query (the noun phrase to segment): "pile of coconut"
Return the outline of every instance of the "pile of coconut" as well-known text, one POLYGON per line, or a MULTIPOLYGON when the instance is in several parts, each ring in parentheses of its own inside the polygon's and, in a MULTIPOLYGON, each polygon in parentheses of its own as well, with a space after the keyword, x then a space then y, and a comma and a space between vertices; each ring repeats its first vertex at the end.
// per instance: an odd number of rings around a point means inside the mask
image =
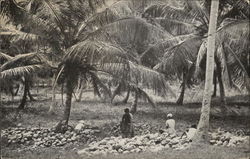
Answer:
POLYGON ((210 133, 211 137, 210 143, 213 145, 220 146, 231 146, 235 147, 235 146, 249 142, 250 137, 243 134, 245 133, 237 133, 237 135, 236 135, 233 133, 232 133, 218 129, 218 131, 216 132, 210 133))
POLYGON ((112 137, 107 137, 100 141, 90 143, 88 147, 82 150, 78 151, 78 154, 85 155, 96 155, 100 154, 104 155, 110 153, 117 154, 124 153, 130 153, 137 152, 135 153, 146 151, 156 152, 161 150, 165 148, 180 149, 184 149, 188 147, 189 145, 190 140, 186 138, 182 138, 175 135, 174 134, 170 135, 167 133, 156 133, 152 134, 148 134, 140 136, 136 136, 132 138, 112 137))
MULTIPOLYGON (((132 138, 113 137, 107 137, 100 141, 90 143, 88 147, 79 151, 78 150, 78 154, 85 155, 105 155, 109 153, 115 154, 128 153, 137 153, 145 151, 150 152, 156 152, 165 149, 172 148, 170 149, 180 150, 188 148, 190 145, 191 140, 185 136, 180 137, 173 134, 169 134, 165 132, 163 133, 150 133, 139 136, 136 136, 132 138)), ((211 137, 210 143, 214 145, 223 146, 236 146, 245 143, 249 141, 249 137, 242 134, 238 134, 236 135, 232 133, 227 132, 218 130, 217 132, 209 133, 211 137)))
POLYGON ((24 128, 22 127, 10 128, 3 130, 2 129, 1 138, 7 140, 7 146, 14 144, 18 144, 26 146, 41 147, 56 147, 63 146, 67 144, 88 143, 90 143, 96 140, 96 134, 101 132, 100 131, 97 127, 93 127, 89 125, 87 125, 82 122, 81 122, 74 128, 76 129, 70 129, 65 132, 66 133, 55 133, 53 129, 43 128, 24 128))
MULTIPOLYGON (((143 135, 156 132, 160 129, 162 128, 160 127, 154 126, 154 127, 149 124, 141 123, 136 123, 138 124, 134 124, 134 129, 135 135, 143 135)), ((117 124, 113 126, 111 132, 111 136, 115 136, 117 137, 121 135, 120 126, 120 124, 117 124)))

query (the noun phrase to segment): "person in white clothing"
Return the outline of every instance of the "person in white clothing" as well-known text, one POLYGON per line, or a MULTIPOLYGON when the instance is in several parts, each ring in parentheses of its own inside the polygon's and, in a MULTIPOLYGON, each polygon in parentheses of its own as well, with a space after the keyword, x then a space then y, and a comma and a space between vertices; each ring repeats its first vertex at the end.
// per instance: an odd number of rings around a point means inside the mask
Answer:
POLYGON ((167 115, 166 126, 166 132, 170 134, 175 134, 176 133, 175 128, 175 119, 174 121, 173 116, 171 113, 167 115))
POLYGON ((194 124, 195 125, 191 125, 191 127, 185 132, 183 134, 181 137, 182 139, 183 137, 184 136, 190 140, 191 142, 196 132, 197 128, 198 127, 194 124))
POLYGON ((195 134, 197 129, 196 125, 192 125, 189 129, 187 133, 187 138, 191 140, 193 139, 191 138, 193 138, 195 134))

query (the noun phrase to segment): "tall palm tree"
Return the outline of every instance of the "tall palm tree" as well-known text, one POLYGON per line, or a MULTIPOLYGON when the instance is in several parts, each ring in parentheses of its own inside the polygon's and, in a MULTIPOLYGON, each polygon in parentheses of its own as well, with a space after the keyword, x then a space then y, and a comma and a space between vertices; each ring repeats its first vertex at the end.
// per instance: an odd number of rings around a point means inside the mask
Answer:
POLYGON ((209 120, 211 103, 211 99, 213 82, 214 64, 214 54, 216 46, 216 35, 217 21, 219 6, 219 1, 215 0, 217 1, 212 1, 211 7, 209 24, 208 39, 207 52, 206 69, 206 73, 205 88, 203 98, 201 113, 200 119, 197 130, 195 138, 196 143, 197 142, 201 142, 207 139, 209 127, 209 120))
MULTIPOLYGON (((192 83, 192 78, 194 73, 194 69, 197 61, 198 52, 204 52, 204 49, 202 49, 207 41, 207 36, 209 9, 208 1, 193 1, 185 0, 181 8, 175 8, 168 5, 153 5, 147 8, 143 15, 158 25, 160 25, 171 33, 176 36, 176 40, 169 41, 169 40, 159 43, 152 47, 159 52, 166 53, 164 60, 155 67, 157 69, 169 75, 170 74, 177 73, 179 78, 186 77, 182 84, 182 91, 177 102, 182 103, 183 101, 185 87, 187 83, 192 83), (178 38, 182 36, 182 39, 178 38)), ((220 47, 226 45, 233 49, 233 45, 240 49, 240 51, 235 52, 239 58, 239 60, 233 60, 235 65, 240 66, 239 62, 246 63, 246 58, 240 58, 248 55, 242 50, 248 50, 248 46, 244 44, 250 42, 246 39, 249 37, 248 17, 243 13, 247 13, 247 11, 239 11, 244 10, 244 6, 238 9, 239 5, 232 5, 230 10, 227 6, 228 2, 227 1, 223 1, 220 6, 219 12, 218 29, 217 27, 218 35, 216 39, 218 45, 216 47, 217 52, 215 56, 217 60, 216 65, 216 70, 220 69, 223 70, 231 64, 229 61, 225 62, 225 58, 229 56, 232 58, 237 56, 232 56, 228 48, 224 48, 224 55, 218 51, 222 50, 220 47), (241 34, 235 34, 239 32, 246 33, 244 38, 241 34), (234 40, 226 37, 233 37, 234 40), (234 18, 235 20, 231 20, 228 18, 234 18), (225 57, 223 61, 221 57, 225 57)), ((224 73, 221 71, 216 71, 216 76, 218 80, 221 92, 221 98, 222 102, 225 101, 224 96, 224 86, 222 78, 224 73)), ((237 73, 229 71, 230 76, 234 77, 239 74, 239 70, 243 70, 241 66, 237 73)), ((200 59, 205 59, 203 54, 200 59)), ((206 60, 198 60, 199 62, 203 62, 206 60)), ((249 66, 245 64, 244 67, 248 68, 249 66)), ((243 4, 248 6, 250 5, 245 3, 243 4)), ((200 67, 200 63, 196 65, 200 67)))
MULTIPOLYGON (((48 1, 31 1, 26 10, 16 5, 16 9, 23 15, 23 21, 29 24, 25 27, 34 26, 31 32, 37 34, 45 39, 55 51, 65 55, 59 65, 59 69, 57 79, 64 79, 66 86, 66 102, 63 120, 64 125, 68 124, 72 100, 72 94, 79 77, 89 76, 100 86, 106 87, 98 77, 98 74, 112 77, 119 81, 125 81, 128 86, 138 94, 139 93, 148 99, 149 102, 153 103, 152 100, 143 89, 145 87, 152 88, 159 94, 164 95, 171 90, 168 86, 163 75, 147 67, 141 65, 143 62, 141 58, 145 46, 150 45, 158 41, 169 37, 169 34, 160 27, 155 26, 136 16, 129 7, 130 3, 122 2, 118 2, 113 5, 120 5, 112 9, 108 8, 98 14, 91 16, 88 20, 88 13, 84 13, 83 15, 73 14, 77 20, 62 25, 61 17, 68 17, 69 13, 79 11, 77 7, 86 7, 85 3, 77 2, 77 6, 70 1, 68 1, 66 9, 62 4, 46 0, 48 1), (44 22, 48 25, 43 28, 37 28, 37 24, 44 22), (118 10, 124 11, 122 16, 118 14, 118 10), (85 16, 82 21, 79 19, 83 16, 85 16), (126 17, 129 15, 133 17, 126 17)), ((91 10, 95 10, 92 3, 87 3, 91 10)), ((135 96, 137 101, 138 95, 135 96)))

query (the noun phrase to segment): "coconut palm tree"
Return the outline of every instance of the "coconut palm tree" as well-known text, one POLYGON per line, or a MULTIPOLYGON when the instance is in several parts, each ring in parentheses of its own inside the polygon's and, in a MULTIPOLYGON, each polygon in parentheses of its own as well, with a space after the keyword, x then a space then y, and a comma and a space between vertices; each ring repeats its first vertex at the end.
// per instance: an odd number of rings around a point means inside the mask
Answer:
MULTIPOLYGON (((10 43, 7 45, 1 46, 0 50, 6 52, 1 54, 1 61, 0 65, 1 71, 1 78, 2 82, 9 82, 6 86, 11 88, 14 87, 15 83, 14 81, 20 81, 24 86, 24 92, 21 104, 19 106, 20 109, 23 109, 25 105, 27 96, 29 96, 30 100, 34 100, 30 92, 29 88, 32 82, 32 79, 30 75, 35 75, 33 74, 41 71, 40 64, 44 64, 48 61, 45 56, 45 54, 42 55, 37 48, 35 48, 37 41, 43 40, 34 34, 24 32, 13 25, 5 15, 1 14, 0 18, 1 20, 0 34, 1 38, 5 39, 5 42, 10 43), (35 51, 32 53, 26 53, 24 52, 35 51)), ((17 93, 18 89, 15 94, 12 89, 9 89, 13 97, 17 93)))
POLYGON ((196 131, 195 141, 197 142, 201 142, 207 139, 209 127, 209 121, 211 102, 211 97, 213 81, 214 65, 214 54, 216 46, 216 35, 217 21, 219 6, 219 0, 217 1, 212 1, 211 8, 209 24, 209 28, 208 35, 209 35, 208 40, 207 52, 206 69, 206 73, 205 88, 203 98, 201 113, 200 120, 198 126, 197 133, 196 131))
MULTIPOLYGON (((184 92, 186 84, 192 82, 192 77, 198 56, 198 52, 204 52, 204 46, 207 41, 208 19, 209 14, 208 10, 209 8, 208 1, 190 1, 186 0, 180 8, 175 8, 168 5, 153 5, 147 8, 144 14, 144 16, 158 25, 160 25, 173 34, 177 36, 178 40, 164 41, 152 47, 159 52, 166 52, 166 54, 163 61, 156 66, 155 68, 167 74, 177 74, 179 78, 185 77, 182 83, 182 91, 178 100, 177 99, 178 104, 183 102, 184 92), (185 38, 180 39, 180 35, 185 38)), ((218 26, 217 44, 216 63, 216 72, 215 74, 218 79, 221 92, 221 98, 222 102, 225 101, 224 96, 224 85, 222 82, 223 72, 218 70, 223 70, 228 67, 229 62, 223 62, 222 57, 231 56, 229 51, 224 50, 225 55, 222 55, 220 46, 226 45, 232 47, 233 45, 241 48, 237 55, 239 57, 246 56, 243 50, 248 50, 248 46, 244 44, 248 42, 249 31, 246 20, 247 21, 247 11, 243 11, 244 7, 237 9, 238 5, 231 5, 227 1, 223 1, 220 5, 218 21, 219 25, 218 26), (246 37, 242 37, 242 34, 235 34, 238 32, 248 33, 246 37), (234 37, 234 40, 227 38, 225 37, 234 37), (235 20, 231 20, 228 18, 234 18, 235 20), (223 43, 223 45, 219 44, 223 43)), ((235 65, 240 66, 239 61, 246 61, 246 58, 239 60, 233 60, 235 65)), ((240 73, 230 74, 231 78, 240 73)), ((202 64, 197 64, 197 66, 204 65, 204 59, 202 64)), ((245 3, 243 4, 248 6, 250 5, 245 3)), ((238 71, 243 69, 241 67, 238 71)), ((203 60, 197 60, 200 62, 203 60)), ((246 64, 244 67, 248 67, 246 64)))
POLYGON ((18 3, 13 0, 9 1, 4 1, 1 10, 10 17, 14 24, 19 25, 21 24, 23 30, 28 33, 32 33, 45 41, 46 48, 48 45, 53 56, 54 54, 52 61, 55 66, 61 61, 66 49, 72 45, 77 42, 76 35, 80 22, 90 15, 96 10, 98 6, 102 6, 104 4, 102 0, 88 1, 59 1, 61 0, 53 1, 29 1, 22 3, 18 3))
POLYGON ((24 87, 24 91, 22 99, 20 104, 18 108, 23 109, 25 105, 27 98, 28 94, 31 100, 32 100, 31 96, 29 93, 29 89, 32 77, 40 71, 45 69, 49 67, 44 60, 44 57, 43 57, 37 53, 29 53, 17 55, 14 57, 9 56, 3 53, 1 53, 0 57, 4 58, 7 60, 1 65, 0 66, 0 80, 3 81, 13 80, 14 79, 19 80, 23 83, 24 87))
MULTIPOLYGON (((16 8, 23 17, 24 21, 29 25, 22 24, 26 27, 35 26, 29 31, 44 38, 53 49, 65 55, 60 64, 57 79, 63 79, 66 86, 66 101, 63 121, 64 125, 68 124, 71 106, 73 92, 79 77, 89 76, 96 85, 106 88, 99 78, 99 74, 106 76, 110 76, 118 81, 124 81, 130 88, 136 92, 136 102, 139 93, 148 99, 149 102, 153 103, 152 100, 143 89, 144 87, 153 88, 158 93, 164 95, 170 90, 163 75, 147 67, 140 65, 144 62, 140 58, 144 56, 144 47, 171 36, 161 28, 151 24, 139 17, 135 17, 136 15, 130 13, 130 9, 126 2, 118 2, 114 5, 120 5, 120 7, 113 7, 113 9, 108 8, 96 15, 91 16, 85 21, 79 20, 79 17, 84 16, 88 17, 86 12, 82 15, 76 14, 76 21, 73 17, 73 22, 71 22, 61 25, 62 21, 60 17, 68 16, 67 12, 75 12, 80 6, 85 7, 86 1, 80 2, 75 6, 70 1, 66 4, 71 7, 64 7, 55 2, 45 1, 39 1, 36 6, 37 1, 31 1, 26 10, 15 4, 16 8), (43 28, 36 28, 37 24, 44 23, 48 25, 43 28), (118 10, 123 10, 124 16, 118 15, 118 10), (126 17, 131 14, 133 17, 126 17), (48 10, 45 11, 46 6, 48 10)), ((94 10, 92 5, 91 10, 94 10)))

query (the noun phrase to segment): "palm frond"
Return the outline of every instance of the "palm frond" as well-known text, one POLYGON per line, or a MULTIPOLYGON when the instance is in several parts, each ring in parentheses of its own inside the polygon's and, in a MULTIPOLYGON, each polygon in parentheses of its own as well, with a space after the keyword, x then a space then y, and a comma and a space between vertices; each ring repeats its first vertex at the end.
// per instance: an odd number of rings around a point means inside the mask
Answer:
POLYGON ((90 16, 93 12, 93 11, 89 6, 87 1, 85 0, 76 0, 78 1, 67 0, 69 7, 70 11, 70 15, 71 17, 75 17, 77 19, 81 19, 79 20, 85 19, 90 16))
POLYGON ((157 43, 150 46, 140 55, 143 65, 153 68, 155 65, 161 62, 164 55, 168 49, 173 47, 179 44, 189 38, 193 38, 195 36, 192 34, 187 34, 189 35, 184 35, 178 36, 168 39, 157 42, 157 43))
POLYGON ((204 1, 197 1, 189 0, 185 0, 186 8, 185 10, 195 17, 196 17, 202 21, 204 25, 205 24, 208 24, 209 20, 208 20, 209 15, 209 11, 207 9, 204 5, 205 4, 204 1))
POLYGON ((128 50, 130 50, 126 52, 133 56, 136 56, 144 51, 148 46, 149 45, 158 42, 159 40, 173 37, 173 36, 165 31, 160 27, 151 24, 141 18, 133 17, 130 17, 126 18, 120 19, 103 27, 92 33, 88 34, 88 39, 94 40, 109 41, 112 43, 120 45, 123 49, 128 50), (136 52, 136 54, 133 53, 136 52))
MULTIPOLYGON (((30 13, 23 8, 17 5, 18 4, 12 4, 15 5, 16 12, 20 13, 20 15, 16 16, 15 17, 15 18, 19 17, 18 19, 14 19, 14 22, 17 24, 21 24, 25 27, 29 28, 30 30, 29 34, 30 33, 38 34, 40 36, 46 39, 57 39, 61 37, 59 33, 59 29, 57 25, 54 23, 52 23, 48 20, 43 19, 36 15, 30 13)), ((16 29, 12 27, 11 27, 10 29, 16 29)), ((10 0, 12 1, 14 0, 10 0)))
POLYGON ((118 46, 112 45, 112 44, 99 41, 91 41, 87 40, 79 43, 73 46, 68 50, 66 55, 64 58, 64 62, 68 62, 77 64, 81 65, 82 64, 87 63, 91 65, 95 65, 112 61, 115 61, 119 59, 118 57, 126 58, 126 55, 122 49, 118 46))
POLYGON ((197 77, 202 73, 202 69, 204 72, 205 68, 203 68, 204 64, 204 59, 206 58, 205 56, 207 52, 207 43, 205 40, 200 46, 197 57, 196 61, 195 76, 197 77))
POLYGON ((42 40, 38 35, 30 33, 26 33, 18 30, 8 30, 2 31, 4 30, 0 29, 0 35, 5 36, 11 36, 12 38, 12 42, 16 43, 20 41, 30 42, 31 44, 34 43, 38 43, 42 40))
POLYGON ((99 28, 103 26, 113 22, 116 20, 133 15, 133 11, 132 11, 130 2, 126 1, 120 1, 116 2, 102 11, 95 14, 83 24, 80 28, 79 32, 82 32, 82 29, 86 27, 97 28, 99 28))
POLYGON ((147 18, 155 18, 160 17, 171 20, 175 20, 177 22, 182 22, 189 23, 197 25, 200 25, 201 23, 200 21, 199 23, 199 18, 188 13, 182 8, 175 8, 168 5, 152 5, 147 8, 144 13, 143 16, 147 18))
POLYGON ((105 1, 107 0, 88 0, 89 6, 93 11, 94 11, 103 6, 104 4, 105 6, 105 1))
POLYGON ((163 96, 165 96, 168 94, 172 95, 170 96, 175 96, 172 90, 167 83, 167 82, 164 75, 147 67, 140 65, 134 63, 130 61, 127 61, 129 62, 124 64, 114 63, 106 64, 97 71, 99 71, 107 73, 113 78, 118 80, 118 81, 127 83, 128 85, 140 88, 148 88, 153 90, 155 94, 163 96))
POLYGON ((8 61, 12 59, 13 59, 13 57, 1 52, 0 53, 0 60, 3 60, 8 61))
POLYGON ((24 63, 24 62, 34 58, 36 55, 36 53, 32 52, 34 53, 30 53, 22 54, 16 56, 9 61, 8 61, 1 66, 0 69, 1 71, 4 70, 14 67, 18 65, 20 64, 18 63, 24 63))
POLYGON ((225 19, 221 26, 218 30, 217 40, 228 44, 233 48, 235 52, 244 52, 245 50, 249 50, 249 40, 250 36, 249 21, 247 20, 239 20, 229 19, 225 19))
POLYGON ((234 52, 230 45, 226 44, 225 43, 225 48, 228 52, 229 53, 227 62, 229 69, 230 74, 231 72, 231 76, 233 80, 233 82, 234 82, 241 87, 245 87, 248 83, 249 78, 249 71, 247 71, 250 67, 250 66, 246 58, 243 59, 238 55, 242 54, 238 52, 234 52))
POLYGON ((139 97, 145 99, 143 100, 147 100, 153 107, 154 108, 156 108, 156 104, 152 98, 148 95, 149 94, 144 91, 144 90, 137 87, 137 90, 139 94, 139 97))
POLYGON ((156 94, 163 95, 167 95, 168 93, 173 96, 174 96, 174 94, 172 90, 168 84, 167 83, 164 75, 158 72, 144 66, 135 64, 136 63, 129 62, 130 75, 131 81, 133 81, 135 83, 139 82, 138 83, 142 88, 146 87, 155 91, 156 94))
POLYGON ((100 80, 96 74, 97 73, 89 72, 90 75, 94 82, 95 88, 95 89, 99 89, 97 87, 97 85, 101 86, 99 87, 103 89, 105 93, 109 95, 110 98, 111 96, 111 92, 104 83, 100 80))
POLYGON ((176 36, 177 35, 181 35, 193 33, 197 32, 197 29, 200 28, 193 23, 189 23, 185 22, 177 21, 173 19, 161 18, 155 18, 153 21, 159 24, 168 32, 176 36))
POLYGON ((186 71, 195 63, 198 52, 203 38, 199 36, 194 36, 193 38, 189 38, 176 45, 172 47, 167 50, 162 61, 153 68, 161 72, 163 72, 168 76, 176 75, 177 74, 179 78, 185 70, 186 71))
POLYGON ((31 8, 30 10, 34 11, 31 13, 34 14, 40 18, 49 20, 49 21, 53 23, 53 22, 58 24, 59 25, 63 28, 62 20, 67 17, 66 16, 65 13, 68 12, 68 4, 65 2, 67 1, 53 0, 31 0, 29 5, 32 7, 33 6, 37 7, 35 9, 31 8))
POLYGON ((225 1, 234 7, 238 10, 240 10, 245 16, 249 18, 250 17, 250 13, 249 9, 250 5, 248 0, 239 0, 236 2, 233 0, 227 0, 225 1))
POLYGON ((11 80, 11 78, 23 76, 30 75, 33 73, 35 73, 39 70, 45 69, 44 68, 44 66, 39 64, 34 64, 36 65, 28 65, 16 67, 8 69, 5 70, 0 72, 0 78, 5 79, 10 78, 11 80))

